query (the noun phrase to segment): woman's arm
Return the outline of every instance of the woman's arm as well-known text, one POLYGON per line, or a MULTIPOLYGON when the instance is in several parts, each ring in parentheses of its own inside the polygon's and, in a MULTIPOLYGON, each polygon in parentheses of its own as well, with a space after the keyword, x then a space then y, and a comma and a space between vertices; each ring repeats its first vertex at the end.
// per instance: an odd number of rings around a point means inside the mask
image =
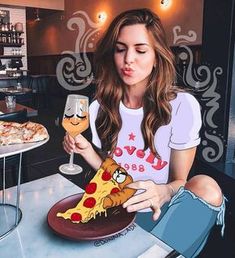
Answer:
POLYGON ((180 186, 184 186, 187 180, 188 175, 193 163, 195 156, 196 151, 196 147, 195 147, 183 150, 179 150, 171 149, 170 163, 169 172, 169 177, 168 184, 174 189, 174 193, 176 193, 180 187, 180 186))

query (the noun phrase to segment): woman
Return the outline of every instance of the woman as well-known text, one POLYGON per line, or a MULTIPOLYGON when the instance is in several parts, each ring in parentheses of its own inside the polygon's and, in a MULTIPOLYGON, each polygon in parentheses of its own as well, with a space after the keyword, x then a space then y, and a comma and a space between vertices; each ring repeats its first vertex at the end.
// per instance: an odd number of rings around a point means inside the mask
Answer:
MULTIPOLYGON (((90 124, 92 132, 92 143, 106 155, 110 155, 132 175, 134 182, 128 186, 141 191, 122 205, 129 212, 139 211, 136 222, 141 226, 149 231, 187 257, 195 257, 200 251, 205 243, 210 230, 215 223, 217 218, 224 214, 224 200, 220 188, 212 178, 204 175, 198 175, 187 181, 187 178, 195 156, 196 146, 200 143, 199 132, 201 125, 200 108, 198 103, 194 97, 174 86, 175 72, 173 61, 173 56, 167 45, 163 28, 158 17, 148 9, 138 9, 124 12, 117 16, 113 21, 98 45, 95 58, 97 85, 96 100, 90 105, 90 124)), ((80 154, 94 169, 98 169, 103 160, 90 143, 81 134, 74 139, 66 134, 64 142, 64 149, 69 153, 73 151, 80 154)), ((216 222, 222 224, 221 220, 216 222)))

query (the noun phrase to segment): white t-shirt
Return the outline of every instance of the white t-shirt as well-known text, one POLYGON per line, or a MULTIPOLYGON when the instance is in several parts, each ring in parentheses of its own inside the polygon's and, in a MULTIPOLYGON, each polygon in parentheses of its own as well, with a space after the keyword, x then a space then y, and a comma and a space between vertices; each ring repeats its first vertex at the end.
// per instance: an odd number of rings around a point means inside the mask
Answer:
MULTIPOLYGON (((196 146, 200 143, 199 132, 201 125, 201 120, 200 105, 194 97, 188 93, 178 93, 176 98, 170 102, 172 109, 172 116, 171 121, 168 125, 162 126, 158 129, 155 135, 154 140, 156 148, 161 158, 161 160, 154 156, 149 149, 143 152, 144 143, 141 131, 141 122, 143 118, 143 108, 135 109, 128 109, 121 101, 119 109, 122 121, 122 127, 119 133, 117 144, 113 157, 117 163, 118 163, 128 171, 135 181, 140 180, 152 180, 158 184, 167 183, 169 172, 169 164, 171 149, 181 150, 190 148, 196 146)), ((92 134, 92 142, 99 148, 101 148, 101 143, 95 127, 95 122, 99 106, 99 102, 95 101, 90 106, 90 123, 92 134)))

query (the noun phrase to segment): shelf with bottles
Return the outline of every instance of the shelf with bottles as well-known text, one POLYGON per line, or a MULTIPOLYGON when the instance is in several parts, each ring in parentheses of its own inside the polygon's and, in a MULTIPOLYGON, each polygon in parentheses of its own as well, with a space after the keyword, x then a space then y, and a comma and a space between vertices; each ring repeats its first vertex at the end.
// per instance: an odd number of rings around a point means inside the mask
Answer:
POLYGON ((0 30, 0 34, 3 34, 10 35, 8 34, 12 35, 10 34, 14 35, 19 36, 25 32, 21 31, 14 31, 16 30, 12 31, 11 30, 9 31, 4 31, 0 30))
POLYGON ((12 48, 11 51, 9 51, 5 52, 3 48, 0 47, 0 60, 3 59, 12 59, 10 60, 21 59, 22 57, 26 57, 25 56, 22 52, 22 49, 20 48, 12 48))
POLYGON ((24 44, 24 38, 19 36, 22 35, 20 34, 24 32, 9 31, 0 31, 0 44, 6 46, 16 46, 16 45, 20 46, 24 44))
POLYGON ((10 22, 9 21, 9 20, 4 22, 1 18, 0 23, 0 32, 23 32, 23 24, 20 22, 18 22, 14 24, 10 22))
POLYGON ((2 78, 4 77, 5 79, 10 78, 8 79, 12 78, 10 79, 18 78, 24 75, 28 75, 26 74, 30 71, 26 69, 15 68, 11 69, 11 68, 6 69, 8 70, 0 71, 0 77, 2 78))
POLYGON ((0 42, 0 48, 1 46, 4 47, 20 47, 24 45, 24 43, 8 43, 0 42))

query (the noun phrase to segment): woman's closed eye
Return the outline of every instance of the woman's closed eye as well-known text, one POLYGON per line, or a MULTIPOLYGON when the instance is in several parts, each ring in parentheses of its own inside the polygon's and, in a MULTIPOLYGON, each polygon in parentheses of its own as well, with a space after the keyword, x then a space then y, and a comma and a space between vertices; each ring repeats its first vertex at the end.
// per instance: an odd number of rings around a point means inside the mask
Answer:
POLYGON ((119 53, 122 52, 123 52, 127 49, 125 48, 116 47, 115 50, 115 52, 119 53))
MULTIPOLYGON (((124 48, 116 47, 115 50, 116 54, 117 53, 125 52, 126 50, 126 48, 124 48)), ((135 51, 140 54, 144 54, 148 51, 146 50, 136 49, 135 51)))
POLYGON ((136 52, 140 54, 144 54, 148 51, 147 50, 143 50, 137 49, 136 52))

